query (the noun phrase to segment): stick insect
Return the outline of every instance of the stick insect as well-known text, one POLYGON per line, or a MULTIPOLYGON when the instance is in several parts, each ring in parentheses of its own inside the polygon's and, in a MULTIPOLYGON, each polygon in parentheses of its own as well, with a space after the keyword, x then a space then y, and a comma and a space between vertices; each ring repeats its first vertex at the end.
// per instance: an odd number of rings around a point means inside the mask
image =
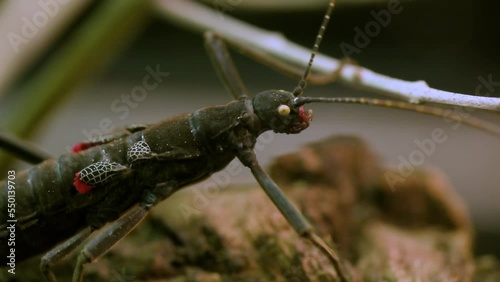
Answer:
MULTIPOLYGON (((253 150, 257 138, 261 133, 271 130, 277 133, 296 134, 306 129, 312 120, 312 110, 305 110, 306 103, 356 103, 404 109, 441 116, 444 110, 400 102, 371 99, 303 97, 307 82, 316 75, 311 73, 312 65, 333 10, 335 1, 331 0, 316 38, 308 65, 304 71, 299 73, 283 63, 275 65, 286 72, 295 71, 301 78, 298 84, 292 91, 278 90, 267 90, 250 98, 227 49, 226 43, 256 57, 260 56, 247 47, 226 40, 219 35, 210 32, 205 35, 207 50, 218 74, 235 100, 224 105, 203 108, 188 114, 179 115, 149 126, 131 126, 113 137, 85 142, 77 145, 74 153, 63 155, 56 159, 49 159, 27 171, 21 172, 16 177, 17 219, 16 256, 17 261, 39 254, 44 254, 39 265, 44 276, 48 281, 57 281, 51 267, 76 248, 91 234, 110 222, 99 234, 87 243, 79 253, 72 281, 82 281, 84 264, 94 261, 105 253, 144 219, 152 207, 183 187, 202 180, 222 169, 236 157, 249 168, 260 185, 297 233, 308 240, 327 256, 341 281, 349 281, 349 276, 336 252, 317 234, 305 218, 260 166, 253 150)), ((18 150, 24 158, 33 162, 48 158, 41 153, 1 137, 7 143, 18 150)), ((0 214, 0 249, 2 254, 8 253, 7 235, 8 214, 4 212, 0 214)), ((7 210, 9 183, 1 182, 0 206, 3 211, 7 210)), ((479 121, 471 118, 463 122, 479 126, 479 121)), ((1 260, 3 266, 7 261, 4 255, 1 260)))

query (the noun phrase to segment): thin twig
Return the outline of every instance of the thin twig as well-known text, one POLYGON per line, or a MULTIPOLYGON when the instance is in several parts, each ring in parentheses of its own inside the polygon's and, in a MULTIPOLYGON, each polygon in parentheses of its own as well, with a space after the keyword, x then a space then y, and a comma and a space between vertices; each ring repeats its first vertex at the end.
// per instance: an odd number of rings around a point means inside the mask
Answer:
MULTIPOLYGON (((310 55, 310 48, 303 47, 287 40, 282 34, 261 29, 231 17, 221 11, 194 2, 183 0, 153 0, 160 14, 174 23, 194 31, 203 32, 210 30, 218 33, 231 40, 237 41, 279 59, 303 68, 307 66, 308 59, 310 55)), ((313 71, 322 74, 338 73, 338 80, 345 83, 364 89, 377 92, 383 95, 404 100, 413 103, 433 103, 453 106, 466 107, 499 112, 500 108, 500 98, 476 96, 444 91, 431 88, 423 81, 406 81, 379 74, 369 69, 332 58, 319 53, 314 62, 313 71)))

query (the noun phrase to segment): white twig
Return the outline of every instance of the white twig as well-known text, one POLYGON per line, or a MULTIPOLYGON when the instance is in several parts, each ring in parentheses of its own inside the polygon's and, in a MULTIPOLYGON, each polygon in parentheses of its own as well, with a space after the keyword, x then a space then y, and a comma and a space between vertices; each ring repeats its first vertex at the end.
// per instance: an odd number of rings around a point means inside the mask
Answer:
MULTIPOLYGON (((167 19, 186 28, 200 32, 204 32, 209 30, 217 32, 225 37, 256 49, 279 59, 300 67, 306 67, 310 54, 310 48, 305 48, 287 40, 283 35, 258 28, 224 14, 223 11, 215 10, 200 4, 185 0, 154 0, 158 11, 167 19)), ((431 88, 423 81, 405 81, 380 74, 360 66, 352 64, 342 64, 341 61, 319 53, 315 59, 313 69, 316 73, 329 74, 334 73, 342 66, 338 79, 342 82, 361 88, 377 92, 383 95, 401 99, 413 103, 434 103, 453 106, 466 107, 500 112, 500 98, 477 96, 449 92, 431 88)))

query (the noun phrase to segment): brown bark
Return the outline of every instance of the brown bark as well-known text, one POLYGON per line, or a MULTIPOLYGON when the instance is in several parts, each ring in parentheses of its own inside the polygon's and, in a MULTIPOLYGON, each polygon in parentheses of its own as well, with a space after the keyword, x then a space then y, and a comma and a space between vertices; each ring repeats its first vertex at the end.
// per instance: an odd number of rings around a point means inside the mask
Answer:
MULTIPOLYGON (((473 272, 472 229, 466 208, 440 172, 433 170, 420 170, 390 186, 387 180, 388 175, 399 175, 395 172, 380 167, 375 156, 361 140, 350 137, 336 137, 305 147, 298 152, 278 158, 271 168, 271 175, 317 229, 320 236, 337 249, 354 281, 471 281, 473 272)), ((87 278, 122 281, 336 281, 336 274, 329 262, 313 245, 297 236, 256 183, 251 186, 179 192, 155 209, 150 217, 106 255, 95 263, 86 267, 87 278)), ((71 267, 62 265, 56 271, 63 275, 71 267)))

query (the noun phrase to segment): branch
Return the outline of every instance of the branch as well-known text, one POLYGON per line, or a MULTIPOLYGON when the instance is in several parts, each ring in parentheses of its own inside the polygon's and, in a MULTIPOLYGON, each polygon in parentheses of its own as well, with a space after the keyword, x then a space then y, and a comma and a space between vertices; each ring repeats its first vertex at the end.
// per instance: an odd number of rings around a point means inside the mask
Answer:
MULTIPOLYGON (((221 7, 215 10, 194 2, 182 0, 153 0, 160 14, 170 21, 188 29, 202 33, 209 30, 214 31, 229 39, 253 48, 285 62, 290 63, 302 68, 306 67, 311 52, 310 48, 305 48, 287 40, 283 35, 258 28, 224 14, 221 7)), ((444 91, 431 88, 423 81, 406 81, 383 75, 357 65, 346 63, 319 53, 314 60, 313 71, 322 74, 330 74, 338 72, 338 78, 341 82, 371 91, 377 92, 383 95, 404 100, 413 103, 433 103, 500 112, 500 98, 483 97, 444 91)))

